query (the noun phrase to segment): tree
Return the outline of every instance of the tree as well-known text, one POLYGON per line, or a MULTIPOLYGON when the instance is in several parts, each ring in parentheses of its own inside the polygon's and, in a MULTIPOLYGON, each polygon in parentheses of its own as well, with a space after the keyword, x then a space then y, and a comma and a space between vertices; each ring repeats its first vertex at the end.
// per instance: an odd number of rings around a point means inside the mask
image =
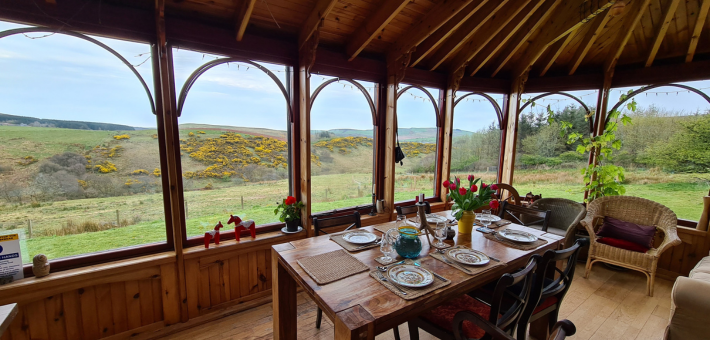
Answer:
POLYGON ((691 119, 680 122, 681 127, 681 131, 677 133, 667 142, 659 141, 650 151, 651 156, 656 164, 672 171, 683 172, 696 172, 705 173, 710 172, 710 114, 704 114, 691 119))

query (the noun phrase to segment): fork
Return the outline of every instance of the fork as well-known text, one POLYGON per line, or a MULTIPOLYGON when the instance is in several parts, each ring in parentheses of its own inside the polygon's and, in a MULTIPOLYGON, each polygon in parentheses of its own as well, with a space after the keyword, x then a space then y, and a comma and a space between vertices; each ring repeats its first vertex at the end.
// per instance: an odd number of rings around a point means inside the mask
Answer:
POLYGON ((469 274, 473 274, 472 273, 469 269, 456 264, 452 262, 445 258, 446 257, 441 256, 441 259, 448 264, 455 266, 458 268, 462 269, 464 271, 469 274))
POLYGON ((354 250, 358 250, 364 248, 371 247, 377 245, 378 245, 381 243, 381 239, 376 239, 376 240, 370 243, 354 248, 354 250))
POLYGON ((403 295, 407 295, 408 294, 397 285, 393 282, 387 279, 383 274, 378 271, 377 273, 376 271, 377 276, 379 277, 381 281, 386 282, 388 282, 394 287, 403 295))

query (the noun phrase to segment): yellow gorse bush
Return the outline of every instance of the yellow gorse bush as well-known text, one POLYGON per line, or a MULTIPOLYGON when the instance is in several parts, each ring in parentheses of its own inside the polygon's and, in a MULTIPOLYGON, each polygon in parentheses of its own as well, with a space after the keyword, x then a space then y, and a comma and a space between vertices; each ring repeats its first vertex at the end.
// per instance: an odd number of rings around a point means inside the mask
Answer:
POLYGON ((152 173, 154 176, 159 177, 161 176, 161 170, 159 168, 155 168, 153 172, 152 173))
POLYGON ((135 170, 130 174, 135 175, 149 175, 149 172, 147 170, 143 169, 139 169, 135 170))
POLYGON ((130 136, 128 134, 125 134, 121 135, 116 135, 112 137, 117 140, 130 139, 130 136))
POLYGON ((326 140, 322 140, 314 144, 315 147, 326 148, 331 151, 337 148, 339 153, 344 154, 350 153, 350 149, 356 149, 360 146, 367 146, 372 147, 373 138, 364 137, 339 137, 326 140))
POLYGON ((427 154, 436 152, 436 143, 405 142, 401 142, 400 146, 405 154, 406 155, 411 157, 415 157, 421 154, 427 154))
POLYGON ((38 162, 38 158, 37 160, 34 156, 26 156, 21 160, 16 163, 19 165, 25 166, 38 162))
POLYGON ((103 161, 102 163, 94 166, 94 168, 98 170, 101 173, 108 173, 114 172, 118 171, 116 165, 108 161, 103 161))

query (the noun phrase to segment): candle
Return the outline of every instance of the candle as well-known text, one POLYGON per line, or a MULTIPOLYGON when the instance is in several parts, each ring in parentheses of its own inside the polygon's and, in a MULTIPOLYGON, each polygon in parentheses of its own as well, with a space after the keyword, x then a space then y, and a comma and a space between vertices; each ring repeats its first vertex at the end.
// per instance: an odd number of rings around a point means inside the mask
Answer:
POLYGON ((419 202, 422 202, 423 204, 424 200, 424 195, 425 194, 421 193, 419 195, 419 202))

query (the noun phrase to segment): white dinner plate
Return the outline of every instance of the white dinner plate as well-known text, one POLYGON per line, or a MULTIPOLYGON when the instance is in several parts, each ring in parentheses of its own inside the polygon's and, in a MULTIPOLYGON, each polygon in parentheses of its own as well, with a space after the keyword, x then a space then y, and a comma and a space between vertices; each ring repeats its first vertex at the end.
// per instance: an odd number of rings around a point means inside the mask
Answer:
MULTIPOLYGON (((497 222, 501 220, 501 219, 499 216, 495 215, 491 215, 489 221, 490 219, 491 223, 497 222)), ((481 218, 483 216, 481 216, 477 214, 476 217, 476 221, 480 223, 481 221, 482 223, 481 218)))
POLYGON ((417 288, 425 287, 433 283, 434 279, 432 273, 425 269, 414 265, 404 264, 392 266, 388 269, 388 275, 390 280, 399 285, 408 287, 417 288))
POLYGON ((365 244, 374 242, 377 238, 376 235, 366 231, 354 231, 344 235, 342 239, 350 243, 357 244, 365 244))
POLYGON ((462 264, 469 265, 478 266, 487 265, 490 261, 489 257, 485 254, 481 252, 470 249, 462 248, 455 248, 447 251, 446 255, 453 260, 462 264))
POLYGON ((525 243, 531 243, 539 239, 534 235, 527 232, 513 229, 506 229, 498 232, 497 235, 503 238, 514 242, 525 243))
MULTIPOLYGON (((445 222, 447 221, 446 217, 436 214, 427 214, 426 217, 427 221, 431 226, 435 226, 439 222, 445 222)), ((419 216, 414 217, 410 218, 407 220, 412 224, 419 226, 419 216)))

